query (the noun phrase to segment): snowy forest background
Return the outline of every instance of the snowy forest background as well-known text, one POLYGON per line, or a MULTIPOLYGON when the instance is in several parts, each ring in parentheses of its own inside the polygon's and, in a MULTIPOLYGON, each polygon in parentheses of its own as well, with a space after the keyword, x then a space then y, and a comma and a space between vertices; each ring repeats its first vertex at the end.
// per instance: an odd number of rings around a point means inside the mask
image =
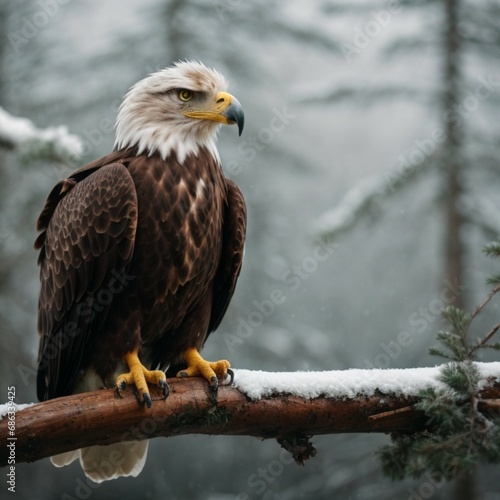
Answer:
MULTIPOLYGON (((500 235, 500 181, 498 155, 500 87, 500 0, 360 1, 122 0, 19 0, 0 3, 0 105, 11 115, 29 118, 39 129, 64 125, 83 142, 81 159, 30 141, 17 144, 12 123, 0 116, 0 334, 2 339, 0 388, 16 385, 16 403, 35 401, 36 317, 38 274, 33 246, 35 220, 52 185, 77 167, 112 150, 114 138, 112 127, 120 99, 134 82, 178 59, 198 59, 224 73, 247 115, 242 138, 229 126, 220 132, 219 148, 227 174, 242 187, 250 211, 244 268, 232 304, 219 332, 210 337, 204 352, 207 358, 229 358, 235 367, 279 371, 433 366, 439 361, 426 353, 441 325, 440 310, 450 304, 470 308, 487 294, 486 277, 497 269, 481 252, 481 247, 500 235), (286 299, 261 321, 255 312, 277 287, 286 299), (325 236, 329 251, 318 251, 319 237, 325 236)), ((473 471, 467 480, 446 485, 424 479, 394 483, 383 477, 375 450, 390 439, 380 435, 334 435, 313 438, 319 453, 303 467, 295 466, 275 441, 261 442, 253 438, 189 436, 151 441, 147 464, 141 476, 90 487, 78 464, 56 470, 47 460, 16 466, 18 498, 40 499, 67 498, 277 499, 462 498, 500 499, 499 467, 485 466, 473 471)), ((499 311, 494 303, 481 319, 487 326, 499 311)))

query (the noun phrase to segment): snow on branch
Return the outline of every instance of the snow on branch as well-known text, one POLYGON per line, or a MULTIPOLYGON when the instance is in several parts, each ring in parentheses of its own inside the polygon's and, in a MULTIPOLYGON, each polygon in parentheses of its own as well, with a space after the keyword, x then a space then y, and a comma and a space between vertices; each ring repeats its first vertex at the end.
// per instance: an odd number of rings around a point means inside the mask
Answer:
POLYGON ((49 127, 45 129, 39 129, 28 119, 13 116, 0 107, 0 146, 7 149, 17 150, 24 158, 44 158, 56 161, 66 161, 70 158, 77 158, 81 155, 83 147, 80 139, 75 135, 69 133, 66 126, 53 127, 49 127))
MULTIPOLYGON (((350 1, 346 1, 326 2, 322 7, 322 11, 326 14, 358 13, 360 14, 372 11, 377 11, 388 7, 388 2, 381 1, 361 2, 354 2, 350 1)), ((425 5, 433 4, 433 0, 399 0, 396 5, 403 7, 418 7, 420 8, 425 5)))
POLYGON ((365 179, 349 190, 337 206, 324 213, 315 224, 314 230, 321 238, 330 240, 336 237, 341 233, 351 228, 374 204, 378 200, 383 197, 388 188, 388 182, 379 176, 365 179))
POLYGON ((379 202, 393 194, 406 185, 408 181, 434 164, 435 154, 427 156, 421 163, 410 162, 400 157, 401 162, 398 167, 387 171, 382 175, 375 175, 361 181, 355 186, 349 190, 337 206, 324 213, 315 224, 314 231, 322 239, 331 240, 352 227, 379 202))
MULTIPOLYGON (((439 367, 401 370, 367 370, 355 369, 343 371, 276 373, 236 370, 233 386, 220 386, 216 405, 206 382, 200 378, 180 379, 169 379, 170 395, 164 399, 159 388, 151 387, 153 406, 149 409, 139 404, 129 388, 119 396, 111 389, 79 394, 31 405, 0 420, 0 440, 5 443, 15 442, 15 447, 0 447, 0 466, 4 466, 13 455, 17 463, 37 460, 63 452, 94 445, 188 434, 227 435, 247 435, 262 438, 275 438, 300 461, 314 455, 314 449, 307 438, 314 435, 353 432, 416 432, 426 429, 428 424, 423 413, 413 408, 423 388, 440 388, 439 367), (308 456, 300 455, 305 449, 308 456)), ((478 396, 485 412, 495 408, 500 397, 500 362, 492 363, 476 363, 481 378, 478 396)))
POLYGON ((281 16, 271 20, 270 21, 269 28, 271 32, 281 34, 292 37, 296 41, 320 46, 329 50, 335 53, 341 53, 339 41, 332 38, 330 34, 322 33, 317 26, 304 26, 304 19, 302 19, 301 24, 295 23, 290 20, 284 21, 281 16))
POLYGON ((317 85, 313 88, 307 87, 295 90, 293 95, 293 99, 300 104, 308 104, 312 103, 329 104, 341 102, 347 99, 351 99, 353 103, 362 106, 375 105, 380 103, 382 99, 390 99, 399 98, 426 103, 433 100, 433 98, 426 89, 415 88, 411 88, 407 86, 391 84, 377 85, 368 83, 360 85, 354 82, 350 82, 340 85, 336 83, 319 89, 317 85))

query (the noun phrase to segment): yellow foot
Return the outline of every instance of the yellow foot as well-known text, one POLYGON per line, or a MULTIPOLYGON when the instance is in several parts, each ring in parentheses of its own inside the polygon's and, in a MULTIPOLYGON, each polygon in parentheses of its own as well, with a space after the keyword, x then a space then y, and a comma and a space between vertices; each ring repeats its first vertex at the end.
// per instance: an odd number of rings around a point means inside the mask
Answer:
POLYGON ((159 386, 163 389, 163 393, 166 399, 169 392, 169 387, 166 381, 166 376, 164 372, 160 370, 155 370, 151 371, 146 369, 141 363, 138 357, 138 350, 125 354, 124 360, 129 368, 130 372, 122 374, 117 377, 116 385, 118 390, 124 390, 127 385, 135 385, 139 395, 139 399, 145 403, 149 409, 151 406, 151 398, 147 384, 148 382, 159 386))
POLYGON ((193 347, 185 350, 183 354, 185 360, 188 366, 187 368, 178 372, 176 377, 190 377, 201 376, 207 380, 215 393, 217 392, 219 383, 217 379, 224 380, 229 374, 232 381, 233 375, 229 361, 223 360, 212 362, 207 361, 202 358, 197 349, 193 347))

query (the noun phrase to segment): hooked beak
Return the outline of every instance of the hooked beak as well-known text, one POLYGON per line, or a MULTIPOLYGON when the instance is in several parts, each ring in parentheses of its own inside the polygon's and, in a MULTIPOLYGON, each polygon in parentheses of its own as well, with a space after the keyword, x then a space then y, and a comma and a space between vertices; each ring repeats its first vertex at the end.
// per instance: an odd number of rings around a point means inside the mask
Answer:
POLYGON ((226 92, 219 92, 215 98, 215 102, 209 109, 199 110, 191 110, 184 113, 186 117, 213 121, 229 125, 236 124, 238 125, 238 130, 240 137, 244 126, 244 115, 242 107, 238 100, 233 96, 226 92))

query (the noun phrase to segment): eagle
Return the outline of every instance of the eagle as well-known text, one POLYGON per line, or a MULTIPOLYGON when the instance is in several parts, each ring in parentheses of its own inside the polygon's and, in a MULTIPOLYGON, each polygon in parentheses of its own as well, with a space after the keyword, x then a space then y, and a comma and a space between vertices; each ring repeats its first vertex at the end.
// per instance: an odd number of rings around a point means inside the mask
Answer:
MULTIPOLYGON (((195 61, 182 61, 148 76, 134 85, 125 96, 117 114, 115 147, 113 152, 84 166, 56 184, 48 196, 36 225, 39 234, 34 247, 39 250, 40 288, 37 325, 40 338, 37 377, 37 397, 42 401, 72 394, 114 387, 120 392, 128 385, 133 386, 141 403, 148 409, 152 404, 148 384, 159 385, 168 396, 167 376, 200 376, 206 379, 216 395, 219 381, 228 376, 231 364, 226 360, 211 362, 202 359, 200 352, 209 334, 219 326, 233 295, 242 264, 246 226, 246 207, 242 193, 236 184, 224 176, 215 138, 221 124, 237 124, 240 136, 244 125, 243 109, 237 99, 227 92, 227 81, 219 72, 195 61)), ((148 441, 89 447, 51 457, 54 465, 61 467, 79 459, 85 474, 95 482, 140 474, 146 460, 148 441)))

